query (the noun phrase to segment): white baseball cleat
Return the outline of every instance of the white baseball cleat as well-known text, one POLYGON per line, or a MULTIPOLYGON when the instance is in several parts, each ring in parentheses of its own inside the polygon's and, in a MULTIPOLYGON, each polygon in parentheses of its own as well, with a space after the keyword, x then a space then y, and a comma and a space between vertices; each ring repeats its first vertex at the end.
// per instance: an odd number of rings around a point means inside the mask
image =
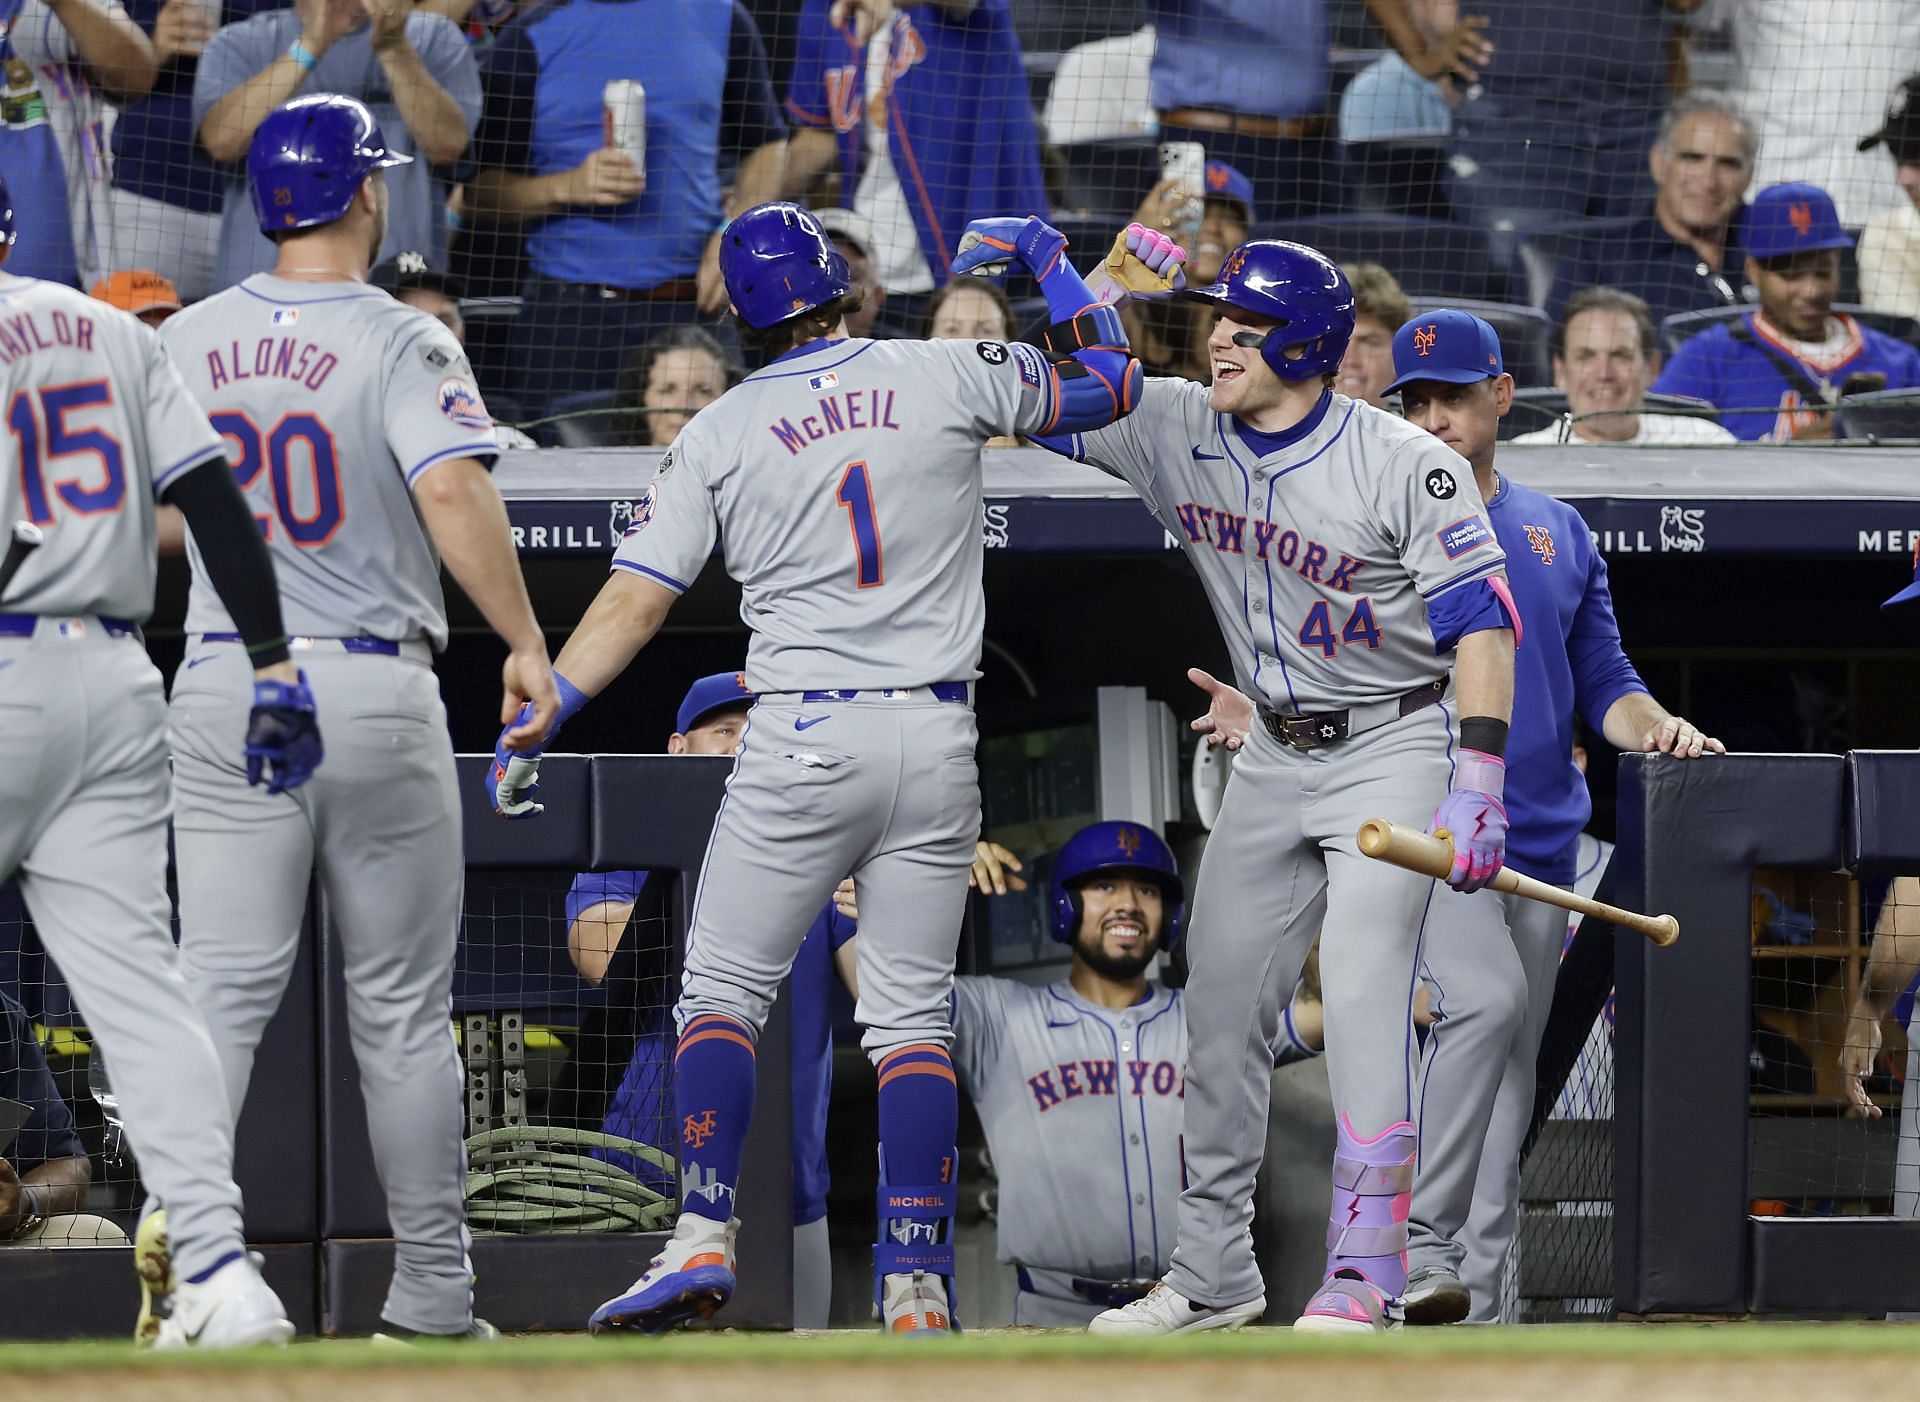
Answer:
POLYGON ((278 1297, 265 1282, 252 1260, 243 1256, 228 1262, 202 1283, 176 1282, 171 1312, 161 1325, 155 1347, 162 1350, 194 1348, 228 1349, 264 1345, 285 1345, 296 1332, 278 1297))
POLYGON ((165 1211, 157 1208, 140 1223, 136 1234, 134 1261, 141 1288, 141 1302, 134 1335, 136 1346, 149 1349, 157 1342, 164 1320, 171 1311, 174 1286, 165 1211))
POLYGON ((1098 1315, 1087 1327, 1090 1334, 1142 1337, 1166 1336, 1187 1332, 1222 1329, 1236 1330, 1259 1320, 1266 1310, 1264 1295, 1233 1306, 1214 1307, 1192 1302, 1162 1281, 1142 1298, 1098 1315))
POLYGON ((949 1304, 946 1277, 921 1270, 908 1273, 886 1275, 883 1284, 884 1302, 882 1320, 884 1330, 892 1335, 911 1336, 949 1335, 956 1332, 949 1304))

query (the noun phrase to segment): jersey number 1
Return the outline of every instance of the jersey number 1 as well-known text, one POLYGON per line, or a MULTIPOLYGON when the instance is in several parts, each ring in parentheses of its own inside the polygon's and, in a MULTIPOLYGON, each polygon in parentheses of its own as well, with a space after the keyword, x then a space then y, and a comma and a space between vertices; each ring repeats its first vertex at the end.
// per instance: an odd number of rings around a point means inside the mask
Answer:
POLYGON ((857 587, 863 589, 879 586, 884 582, 883 558, 868 466, 864 460, 848 465, 835 498, 847 511, 855 546, 857 587))
POLYGON ((266 434, 242 411, 218 411, 208 415, 213 428, 237 448, 239 455, 230 465, 240 489, 249 490, 264 471, 268 471, 275 514, 256 516, 264 538, 271 539, 273 520, 276 515, 289 542, 306 549, 322 546, 329 542, 342 521, 342 494, 334 436, 316 416, 305 412, 285 414, 266 434), (294 482, 296 458, 304 460, 309 482, 303 492, 295 493, 294 482), (296 455, 295 444, 304 450, 296 455))

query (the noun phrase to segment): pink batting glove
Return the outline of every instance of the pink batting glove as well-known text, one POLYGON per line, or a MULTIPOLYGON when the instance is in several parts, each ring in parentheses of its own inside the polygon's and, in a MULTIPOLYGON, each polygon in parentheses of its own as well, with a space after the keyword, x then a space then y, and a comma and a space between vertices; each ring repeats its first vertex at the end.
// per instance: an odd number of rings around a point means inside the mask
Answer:
POLYGON ((1454 862, 1446 884, 1463 893, 1478 891, 1490 882, 1503 866, 1508 822, 1503 802, 1505 761, 1479 751, 1462 749, 1457 756, 1453 786, 1436 811, 1430 830, 1437 834, 1445 831, 1453 840, 1454 862))

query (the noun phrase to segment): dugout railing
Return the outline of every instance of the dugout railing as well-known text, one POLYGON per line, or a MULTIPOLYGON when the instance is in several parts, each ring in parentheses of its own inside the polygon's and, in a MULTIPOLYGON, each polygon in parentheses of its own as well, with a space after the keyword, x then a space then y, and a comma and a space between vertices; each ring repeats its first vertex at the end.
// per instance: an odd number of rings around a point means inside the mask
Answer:
MULTIPOLYGON (((280 1012, 267 1029, 240 1123, 236 1170, 246 1201, 249 1240, 265 1257, 267 1274, 303 1333, 364 1334, 377 1329, 394 1251, 371 1152, 347 1020, 345 986, 324 900, 316 889, 299 958, 280 1012)), ((550 757, 543 766, 541 796, 548 809, 538 822, 503 823, 483 806, 481 774, 489 755, 459 758, 468 875, 642 869, 673 878, 664 916, 675 987, 691 901, 730 763, 718 758, 614 755, 550 757)), ((579 1330, 594 1307, 632 1282, 665 1239, 659 1232, 536 1232, 475 1236, 475 1311, 507 1331, 579 1330)), ((792 1212, 787 1018, 785 999, 779 1001, 758 1045, 758 1098, 738 1192, 740 1285, 722 1322, 739 1327, 788 1328, 792 1319, 792 1212)), ((137 1300, 129 1247, 0 1249, 0 1336, 19 1338, 113 1336, 131 1331, 137 1300)), ((536 1008, 542 996, 495 991, 494 1009, 519 1001, 536 1008)), ((500 938, 530 938, 507 928, 500 938)))
POLYGON ((1676 946, 1659 950, 1634 935, 1616 934, 1618 1098, 1615 1149, 1615 1295, 1619 1314, 1631 1317, 1868 1313, 1920 1310, 1920 1222, 1830 1207, 1803 1216, 1756 1212, 1783 1133, 1820 1147, 1804 1175, 1810 1199, 1832 1193, 1836 1158, 1857 1155, 1847 1175, 1876 1199, 1889 1184, 1898 1110, 1875 1122, 1823 1117, 1766 1120, 1749 1107, 1755 1047, 1753 874, 1761 867, 1844 873, 1861 882, 1920 872, 1920 753, 1858 752, 1841 755, 1740 755, 1687 765, 1632 756, 1622 761, 1614 890, 1622 904, 1676 915, 1684 932, 1676 946))

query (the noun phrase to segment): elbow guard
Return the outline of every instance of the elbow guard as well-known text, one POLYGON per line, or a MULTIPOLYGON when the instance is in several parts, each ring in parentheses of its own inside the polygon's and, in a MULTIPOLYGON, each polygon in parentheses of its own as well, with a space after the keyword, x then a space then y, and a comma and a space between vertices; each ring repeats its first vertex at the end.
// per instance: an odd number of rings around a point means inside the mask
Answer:
POLYGON ((1139 400, 1144 380, 1143 366, 1126 349, 1101 349, 1083 351, 1072 357, 1056 358, 1053 363, 1059 386, 1059 415, 1048 431, 1058 435, 1085 432, 1105 426, 1130 413, 1139 400))

